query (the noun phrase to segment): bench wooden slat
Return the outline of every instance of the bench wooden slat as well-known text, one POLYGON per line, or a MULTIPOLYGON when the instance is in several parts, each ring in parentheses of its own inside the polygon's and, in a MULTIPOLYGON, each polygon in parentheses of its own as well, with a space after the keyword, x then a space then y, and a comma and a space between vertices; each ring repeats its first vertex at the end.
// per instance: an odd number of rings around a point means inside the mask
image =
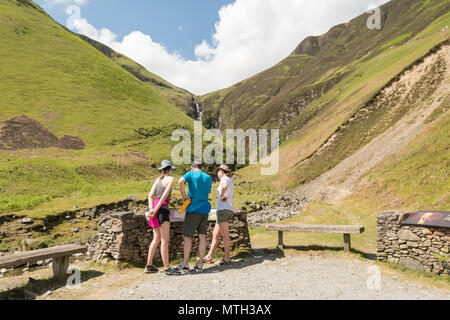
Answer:
POLYGON ((335 225, 316 225, 310 224, 306 225, 300 224, 285 225, 281 224, 269 224, 265 226, 265 230, 270 231, 296 232, 324 233, 330 233, 353 234, 359 234, 364 232, 364 226, 335 225))
POLYGON ((70 256, 74 254, 87 252, 87 248, 85 246, 73 244, 67 245, 62 245, 49 248, 27 251, 17 254, 6 256, 0 258, 0 268, 11 268, 15 267, 29 263, 33 263, 38 261, 47 259, 52 258, 58 258, 70 256))

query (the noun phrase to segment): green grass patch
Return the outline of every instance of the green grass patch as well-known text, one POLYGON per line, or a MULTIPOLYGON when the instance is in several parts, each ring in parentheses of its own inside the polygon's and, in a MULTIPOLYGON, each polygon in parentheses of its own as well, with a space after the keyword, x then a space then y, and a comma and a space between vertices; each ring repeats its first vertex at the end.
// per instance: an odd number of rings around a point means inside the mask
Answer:
POLYGON ((385 44, 380 48, 384 49, 393 46, 411 37, 413 35, 410 33, 406 33, 400 36, 395 39, 392 40, 385 44))
POLYGON ((426 123, 432 122, 433 121, 437 119, 442 115, 446 113, 450 108, 450 95, 447 95, 442 101, 442 102, 439 107, 434 110, 430 116, 426 119, 426 123))

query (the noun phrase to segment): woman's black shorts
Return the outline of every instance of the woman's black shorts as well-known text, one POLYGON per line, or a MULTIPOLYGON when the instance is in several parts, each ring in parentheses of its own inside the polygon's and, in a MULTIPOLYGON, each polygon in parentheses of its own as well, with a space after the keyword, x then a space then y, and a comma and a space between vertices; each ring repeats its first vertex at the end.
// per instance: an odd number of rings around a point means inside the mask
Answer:
POLYGON ((158 220, 160 225, 161 225, 165 222, 170 222, 170 210, 167 208, 160 208, 158 212, 158 220))

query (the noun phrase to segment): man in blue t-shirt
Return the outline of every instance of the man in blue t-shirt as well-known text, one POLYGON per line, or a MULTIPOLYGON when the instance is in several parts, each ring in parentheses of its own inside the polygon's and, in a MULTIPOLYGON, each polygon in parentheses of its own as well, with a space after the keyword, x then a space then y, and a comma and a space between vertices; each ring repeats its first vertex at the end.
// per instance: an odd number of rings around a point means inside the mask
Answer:
POLYGON ((201 170, 201 164, 191 164, 191 171, 187 172, 184 176, 179 179, 179 185, 181 194, 184 202, 188 197, 191 199, 191 203, 187 208, 184 223, 184 229, 183 233, 184 239, 184 261, 174 269, 181 273, 186 273, 190 271, 188 263, 192 244, 192 238, 196 230, 198 231, 199 239, 199 259, 193 268, 198 272, 201 272, 203 267, 203 257, 204 259, 207 244, 206 241, 206 237, 208 217, 211 207, 208 197, 212 187, 212 177, 201 170), (185 187, 186 182, 188 185, 188 196, 186 196, 185 187))

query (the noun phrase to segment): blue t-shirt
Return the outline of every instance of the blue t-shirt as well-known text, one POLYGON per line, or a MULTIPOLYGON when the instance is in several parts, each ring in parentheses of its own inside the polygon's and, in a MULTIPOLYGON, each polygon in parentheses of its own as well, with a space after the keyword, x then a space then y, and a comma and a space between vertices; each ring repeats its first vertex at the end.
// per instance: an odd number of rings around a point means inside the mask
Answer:
POLYGON ((188 171, 183 177, 186 181, 188 185, 188 195, 191 200, 191 204, 187 207, 186 211, 190 213, 194 212, 200 214, 209 214, 211 207, 209 201, 208 196, 211 191, 212 185, 212 180, 211 176, 207 174, 202 171, 188 171))

